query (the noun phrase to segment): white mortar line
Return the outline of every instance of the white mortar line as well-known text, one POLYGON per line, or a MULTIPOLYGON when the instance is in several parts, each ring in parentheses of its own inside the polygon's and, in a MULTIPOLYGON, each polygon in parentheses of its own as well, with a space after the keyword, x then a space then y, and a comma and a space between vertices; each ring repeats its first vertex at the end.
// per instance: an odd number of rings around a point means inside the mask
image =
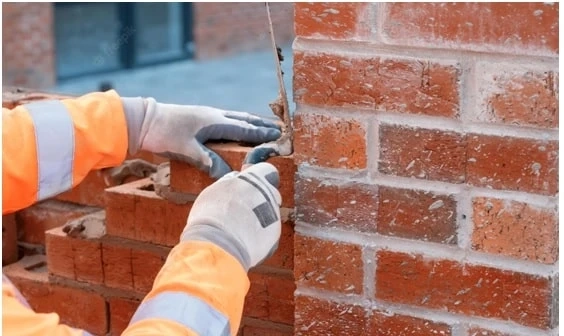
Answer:
POLYGON ((469 331, 466 325, 465 325, 461 323, 455 323, 451 325, 451 336, 469 336, 468 331, 469 331))
POLYGON ((368 15, 372 18, 371 27, 373 27, 371 33, 371 40, 381 43, 385 40, 383 38, 384 34, 383 29, 383 25, 386 13, 386 3, 376 2, 370 4, 370 7, 368 15))
POLYGON ((378 121, 376 118, 372 118, 368 123, 366 142, 367 169, 369 172, 378 170, 379 154, 380 153, 379 146, 380 146, 379 139, 379 130, 378 121))
POLYGON ((303 164, 298 167, 298 174, 303 178, 326 179, 333 179, 328 183, 337 184, 351 182, 357 182, 367 184, 384 186, 402 189, 418 190, 422 191, 448 195, 462 193, 467 193, 469 198, 482 197, 522 202, 542 208, 554 208, 558 203, 558 197, 535 194, 531 194, 526 192, 506 190, 497 190, 486 188, 468 186, 464 184, 453 184, 446 182, 420 179, 409 177, 394 176, 376 173, 369 176, 363 172, 353 172, 341 169, 329 169, 303 164))
POLYGON ((421 47, 410 45, 393 45, 381 34, 382 43, 375 44, 369 41, 338 41, 322 40, 297 37, 294 41, 293 47, 295 51, 311 53, 327 53, 340 56, 357 57, 388 57, 412 59, 418 59, 422 58, 442 60, 447 62, 463 58, 472 58, 489 60, 493 62, 506 62, 527 65, 534 63, 541 64, 558 69, 558 55, 548 55, 520 54, 505 52, 493 51, 475 51, 458 49, 445 47, 443 48, 435 48, 428 46, 421 47))
POLYGON ((447 324, 452 326, 460 323, 517 336, 546 336, 553 330, 545 330, 524 326, 511 321, 505 321, 476 316, 465 315, 437 310, 432 308, 412 306, 405 304, 392 303, 380 300, 369 300, 357 295, 346 295, 339 293, 302 286, 298 286, 295 292, 295 296, 307 296, 341 304, 360 306, 368 310, 377 310, 400 315, 406 315, 439 323, 447 324))
POLYGON ((490 267, 503 270, 545 277, 549 277, 558 274, 558 264, 548 265, 526 260, 516 259, 500 255, 489 254, 470 250, 463 250, 456 246, 451 246, 438 243, 427 242, 394 237, 384 236, 378 234, 347 231, 339 228, 324 228, 320 230, 319 226, 312 225, 296 220, 295 231, 302 235, 320 239, 373 247, 379 250, 388 250, 401 253, 412 254, 418 254, 429 258, 455 261, 460 263, 490 267))
POLYGON ((470 249, 471 247, 473 227, 473 217, 472 198, 470 194, 465 189, 464 191, 454 195, 456 203, 456 214, 458 246, 463 249, 470 249))
POLYGON ((345 119, 352 119, 365 121, 377 114, 380 125, 394 125, 408 127, 410 128, 448 131, 463 134, 475 134, 496 136, 503 137, 512 137, 545 141, 559 141, 559 129, 545 129, 526 126, 520 126, 498 123, 476 122, 463 122, 459 120, 451 118, 419 114, 405 113, 389 111, 376 110, 365 108, 355 108, 345 107, 341 108, 331 107, 322 108, 309 106, 302 104, 297 104, 297 108, 296 113, 304 115, 313 114, 322 115, 330 117, 337 117, 345 119))
POLYGON ((365 297, 372 299, 375 298, 375 288, 376 256, 375 249, 369 246, 365 246, 362 250, 363 268, 364 279, 363 284, 364 290, 363 292, 365 297))

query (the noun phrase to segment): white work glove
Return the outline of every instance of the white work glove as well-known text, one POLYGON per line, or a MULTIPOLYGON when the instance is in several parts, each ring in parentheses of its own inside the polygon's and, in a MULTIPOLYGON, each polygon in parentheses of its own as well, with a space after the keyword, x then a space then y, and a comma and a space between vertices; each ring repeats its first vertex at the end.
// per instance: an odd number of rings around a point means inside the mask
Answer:
POLYGON ((247 271, 273 254, 277 248, 281 232, 281 221, 280 214, 281 196, 278 191, 279 177, 277 169, 269 163, 258 163, 241 172, 232 172, 226 175, 202 191, 191 208, 186 227, 181 235, 180 241, 207 241, 215 244, 236 258, 247 271))
POLYGON ((221 157, 203 145, 207 140, 219 140, 240 141, 252 144, 260 144, 278 139, 281 134, 280 127, 273 122, 244 112, 227 111, 207 106, 177 105, 158 103, 154 98, 121 98, 127 120, 129 144, 129 153, 133 155, 140 150, 145 150, 165 157, 183 161, 193 165, 217 179, 232 170, 221 157))

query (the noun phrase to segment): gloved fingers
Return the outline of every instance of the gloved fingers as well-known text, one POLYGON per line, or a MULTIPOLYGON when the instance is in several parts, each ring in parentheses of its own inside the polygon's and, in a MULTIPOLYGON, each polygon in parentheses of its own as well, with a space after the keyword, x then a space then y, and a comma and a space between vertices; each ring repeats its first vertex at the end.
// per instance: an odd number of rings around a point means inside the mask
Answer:
POLYGON ((204 143, 209 140, 218 140, 241 141, 251 143, 263 143, 277 140, 281 136, 281 132, 279 129, 270 127, 256 126, 240 120, 226 118, 221 124, 212 124, 200 129, 196 135, 196 138, 199 142, 204 143))
POLYGON ((273 128, 280 130, 281 126, 277 124, 273 121, 245 112, 231 111, 224 111, 224 115, 228 118, 237 120, 244 121, 253 125, 258 126, 273 128))
POLYGON ((270 196, 272 196, 279 207, 281 204, 281 196, 278 190, 279 184, 280 184, 279 173, 275 166, 269 163, 265 162, 260 163, 256 164, 249 167, 247 169, 240 173, 240 177, 243 176, 249 176, 261 184, 268 189, 270 196))
POLYGON ((201 161, 203 163, 200 167, 201 170, 208 172, 209 176, 214 179, 219 179, 227 174, 232 171, 229 165, 216 153, 212 151, 208 148, 201 144, 198 144, 200 153, 201 161))
POLYGON ((277 143, 265 143, 253 148, 252 150, 248 152, 243 162, 244 167, 248 165, 255 164, 266 161, 270 157, 277 155, 279 155, 279 147, 277 143))

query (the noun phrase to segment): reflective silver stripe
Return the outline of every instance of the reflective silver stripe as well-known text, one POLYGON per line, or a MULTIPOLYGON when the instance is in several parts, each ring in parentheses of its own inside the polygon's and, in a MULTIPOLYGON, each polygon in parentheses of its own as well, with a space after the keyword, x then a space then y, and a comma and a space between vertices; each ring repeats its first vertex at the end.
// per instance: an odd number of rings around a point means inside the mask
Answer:
POLYGON ((89 331, 82 330, 82 334, 85 336, 92 336, 94 335, 88 332, 89 331))
POLYGON ((28 302, 27 301, 23 296, 21 293, 9 279, 3 273, 2 276, 2 282, 8 284, 12 289, 14 293, 15 297, 20 303, 26 307, 31 309, 28 302))
POLYGON ((207 335, 211 336, 230 335, 230 330, 229 321, 224 315, 217 311, 200 299, 185 293, 179 292, 164 292, 148 300, 140 305, 130 322, 130 325, 142 320, 150 318, 157 318, 170 320, 179 323, 202 336, 207 335))
POLYGON ((72 119, 66 107, 59 101, 55 100, 36 102, 24 105, 29 112, 34 122, 37 152, 38 172, 38 200, 43 200, 56 195, 64 191, 69 190, 72 186, 72 178, 74 154, 74 128, 72 119))

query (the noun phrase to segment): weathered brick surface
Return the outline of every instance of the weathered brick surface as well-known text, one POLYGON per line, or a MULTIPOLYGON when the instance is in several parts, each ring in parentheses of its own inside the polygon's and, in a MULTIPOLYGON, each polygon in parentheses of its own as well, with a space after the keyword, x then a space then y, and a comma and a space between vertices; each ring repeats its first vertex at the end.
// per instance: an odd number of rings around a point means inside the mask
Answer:
MULTIPOLYGON (((214 181, 209 175, 188 164, 173 160, 171 163, 171 187, 177 191, 192 194, 198 194, 206 187, 212 184, 214 181)), ((266 161, 272 164, 278 169, 280 177, 280 182, 279 191, 282 197, 282 207, 292 208, 294 205, 294 177, 296 169, 292 156, 278 157, 271 157, 266 161)), ((232 170, 240 171, 245 155, 253 148, 230 143, 224 144, 209 144, 208 147, 215 152, 225 160, 232 170)))
POLYGON ((366 37, 369 33, 367 9, 369 6, 365 3, 312 3, 300 2, 294 4, 294 29, 297 36, 311 38, 336 39, 340 40, 355 39, 366 37))
POLYGON ((535 207, 526 203, 488 198, 474 198, 473 203, 473 216, 474 228, 472 238, 472 247, 476 250, 494 254, 499 254, 549 264, 556 262, 558 258, 558 221, 556 209, 535 207))
POLYGON ((192 203, 184 205, 178 205, 168 201, 156 195, 154 191, 144 189, 151 189, 152 185, 149 179, 145 179, 111 188, 106 190, 106 228, 109 235, 156 244, 170 246, 177 244, 181 233, 186 224, 186 220, 192 203))
POLYGON ((355 182, 332 181, 326 179, 322 180, 311 177, 299 176, 296 180, 296 197, 302 201, 296 204, 296 216, 298 220, 324 227, 336 227, 367 232, 372 232, 376 231, 376 226, 378 202, 378 191, 376 186, 355 182))
POLYGON ((238 335, 239 336, 260 336, 264 335, 281 336, 289 336, 293 335, 293 326, 261 320, 253 318, 247 317, 243 317, 238 335))
POLYGON ((17 261, 18 259, 17 230, 17 226, 15 216, 14 214, 2 215, 2 266, 7 265, 17 261))
POLYGON ((366 138, 366 131, 367 125, 363 122, 353 117, 347 118, 342 118, 329 116, 303 113, 294 115, 294 156, 295 160, 298 164, 305 163, 312 165, 330 168, 362 169, 367 167, 366 138))
POLYGON ((317 106, 352 107, 407 113, 450 117, 455 118, 459 112, 459 79, 460 71, 458 65, 443 64, 424 59, 419 60, 396 58, 387 58, 379 56, 349 57, 320 53, 308 53, 296 52, 294 62, 294 98, 296 102, 317 106))
POLYGON ((273 274, 269 274, 254 272, 250 272, 249 277, 251 282, 251 286, 246 298, 243 314, 248 317, 257 318, 263 320, 293 325, 294 317, 294 296, 295 284, 291 273, 273 274))
POLYGON ((385 174, 456 183, 461 183, 465 181, 466 173, 466 161, 467 143, 464 135, 455 132, 420 128, 415 128, 392 125, 382 125, 379 132, 380 150, 379 171, 385 174))
POLYGON ((341 243, 298 235, 295 236, 294 274, 298 286, 309 286, 317 288, 353 294, 361 294, 363 291, 363 272, 362 251, 360 246, 356 245, 341 243))
POLYGON ((263 265, 283 269, 292 270, 294 266, 294 227, 295 225, 293 217, 295 217, 292 210, 283 208, 281 211, 282 222, 281 235, 280 237, 277 251, 270 257, 263 262, 263 265))
POLYGON ((401 189, 379 186, 379 197, 377 228, 378 233, 405 238, 449 244, 457 244, 456 203, 452 195, 443 195, 430 192, 407 189, 401 189))
POLYGON ((473 120, 523 126, 550 128, 558 128, 559 120, 559 73, 547 68, 543 69, 533 69, 518 65, 501 67, 496 63, 482 63, 477 66, 473 85, 479 87, 477 100, 479 101, 477 115, 471 116, 473 120))
POLYGON ((456 261, 426 258, 420 255, 413 255, 388 251, 381 251, 377 253, 378 264, 375 277, 376 297, 387 301, 449 311, 461 314, 512 321, 524 325, 544 329, 552 328, 553 311, 551 309, 554 291, 550 278, 522 273, 501 270, 495 268, 461 263, 456 261))
POLYGON ((472 185, 496 189, 521 191, 547 195, 555 195, 558 191, 558 141, 545 141, 520 138, 479 135, 468 135, 468 162, 466 171, 468 183, 472 185))
POLYGON ((139 300, 124 299, 124 298, 115 297, 108 300, 109 304, 109 330, 111 336, 116 336, 121 335, 129 323, 140 303, 139 300))
POLYGON ((391 3, 386 5, 386 10, 383 31, 391 42, 399 44, 422 45, 432 47, 439 45, 449 48, 485 51, 498 51, 536 54, 540 53, 550 55, 558 54, 558 17, 559 7, 558 3, 420 3, 416 4, 408 3, 391 3))

